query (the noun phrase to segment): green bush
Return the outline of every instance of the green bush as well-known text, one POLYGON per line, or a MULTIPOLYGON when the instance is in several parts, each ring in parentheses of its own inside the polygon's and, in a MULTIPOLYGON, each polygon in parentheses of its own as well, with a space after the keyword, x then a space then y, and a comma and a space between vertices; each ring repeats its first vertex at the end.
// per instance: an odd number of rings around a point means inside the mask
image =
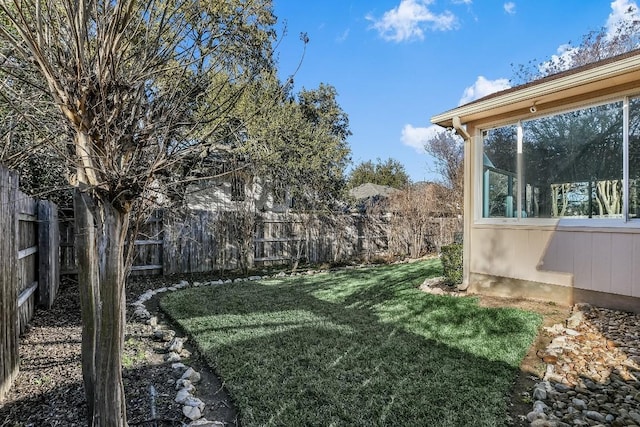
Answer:
POLYGON ((441 251, 441 260, 443 267, 443 274, 447 283, 451 285, 457 285, 462 283, 463 277, 463 245, 461 244, 455 243, 447 246, 442 246, 441 251))

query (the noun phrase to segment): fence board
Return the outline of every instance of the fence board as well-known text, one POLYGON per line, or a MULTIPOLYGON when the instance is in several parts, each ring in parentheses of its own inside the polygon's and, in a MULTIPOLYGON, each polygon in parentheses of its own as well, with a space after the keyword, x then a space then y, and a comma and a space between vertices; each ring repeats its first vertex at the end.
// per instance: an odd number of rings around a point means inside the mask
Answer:
POLYGON ((163 242, 162 238, 163 230, 163 212, 157 209, 145 222, 140 228, 134 242, 134 258, 131 272, 135 275, 141 275, 162 274, 162 246, 163 242))
POLYGON ((16 173, 0 167, 0 244, 0 401, 6 395, 18 371, 19 361, 18 338, 34 315, 37 303, 50 307, 57 292, 59 280, 58 258, 58 226, 57 209, 54 203, 40 202, 18 191, 18 177, 16 173))
POLYGON ((59 213, 59 219, 58 223, 59 231, 59 239, 60 275, 77 274, 75 247, 74 227, 73 210, 71 209, 62 209, 59 213))
POLYGON ((58 213, 57 206, 53 203, 46 201, 38 201, 38 246, 39 257, 38 272, 38 305, 48 309, 52 307, 60 285, 60 235, 58 213))
POLYGON ((18 334, 18 313, 17 300, 18 292, 16 286, 18 279, 17 259, 18 249, 17 235, 18 215, 15 208, 16 202, 18 182, 17 174, 0 167, 0 234, 2 238, 0 242, 0 402, 10 388, 17 374, 19 365, 18 334))
POLYGON ((38 282, 34 282, 34 283, 19 294, 17 303, 18 307, 19 307, 23 306, 30 298, 35 292, 38 288, 38 282))
POLYGON ((21 304, 18 304, 18 325, 20 335, 24 332, 28 323, 35 313, 37 295, 33 292, 28 292, 35 282, 37 290, 38 272, 38 241, 37 200, 26 195, 18 190, 16 206, 18 210, 18 291, 20 296, 24 299, 21 304))

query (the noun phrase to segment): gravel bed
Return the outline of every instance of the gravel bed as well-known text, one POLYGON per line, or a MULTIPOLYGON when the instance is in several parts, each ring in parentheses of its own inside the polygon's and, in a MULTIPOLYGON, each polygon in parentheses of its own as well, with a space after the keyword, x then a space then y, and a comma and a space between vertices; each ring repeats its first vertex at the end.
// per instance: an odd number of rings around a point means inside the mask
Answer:
POLYGON ((577 304, 565 325, 559 324, 544 329, 553 338, 547 349, 539 355, 547 365, 544 380, 536 384, 532 392, 533 410, 526 415, 532 427, 544 426, 553 427, 610 425, 615 426, 640 426, 640 315, 590 306, 585 304, 577 304))

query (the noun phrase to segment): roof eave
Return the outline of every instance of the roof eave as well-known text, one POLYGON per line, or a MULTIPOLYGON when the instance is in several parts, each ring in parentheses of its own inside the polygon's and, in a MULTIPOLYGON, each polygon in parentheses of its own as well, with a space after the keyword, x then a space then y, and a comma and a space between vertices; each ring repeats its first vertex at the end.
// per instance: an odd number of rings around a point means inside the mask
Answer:
POLYGON ((521 110, 526 111, 534 105, 538 109, 545 104, 550 104, 561 99, 573 97, 593 91, 603 84, 600 84, 606 80, 609 87, 622 85, 628 81, 640 79, 640 54, 632 56, 557 78, 543 79, 538 83, 525 85, 521 88, 516 87, 461 106, 432 117, 431 123, 449 128, 453 127, 453 117, 459 117, 462 124, 483 119, 489 117, 517 112, 521 110))

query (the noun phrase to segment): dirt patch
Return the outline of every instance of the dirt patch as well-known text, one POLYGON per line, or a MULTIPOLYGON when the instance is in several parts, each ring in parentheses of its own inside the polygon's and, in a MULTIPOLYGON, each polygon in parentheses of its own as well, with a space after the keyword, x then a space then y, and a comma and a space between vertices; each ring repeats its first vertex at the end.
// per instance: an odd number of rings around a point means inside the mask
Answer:
MULTIPOLYGON (((507 401, 510 420, 510 425, 527 427, 531 424, 523 417, 531 411, 533 402, 531 396, 535 383, 541 381, 545 372, 546 366, 539 356, 539 352, 545 350, 552 339, 541 329, 534 342, 523 360, 507 401)), ((559 305, 552 302, 537 301, 524 299, 502 298, 479 295, 474 295, 479 298, 480 305, 487 307, 512 307, 538 313, 543 317, 542 328, 556 324, 563 324, 570 315, 571 307, 559 305)))

